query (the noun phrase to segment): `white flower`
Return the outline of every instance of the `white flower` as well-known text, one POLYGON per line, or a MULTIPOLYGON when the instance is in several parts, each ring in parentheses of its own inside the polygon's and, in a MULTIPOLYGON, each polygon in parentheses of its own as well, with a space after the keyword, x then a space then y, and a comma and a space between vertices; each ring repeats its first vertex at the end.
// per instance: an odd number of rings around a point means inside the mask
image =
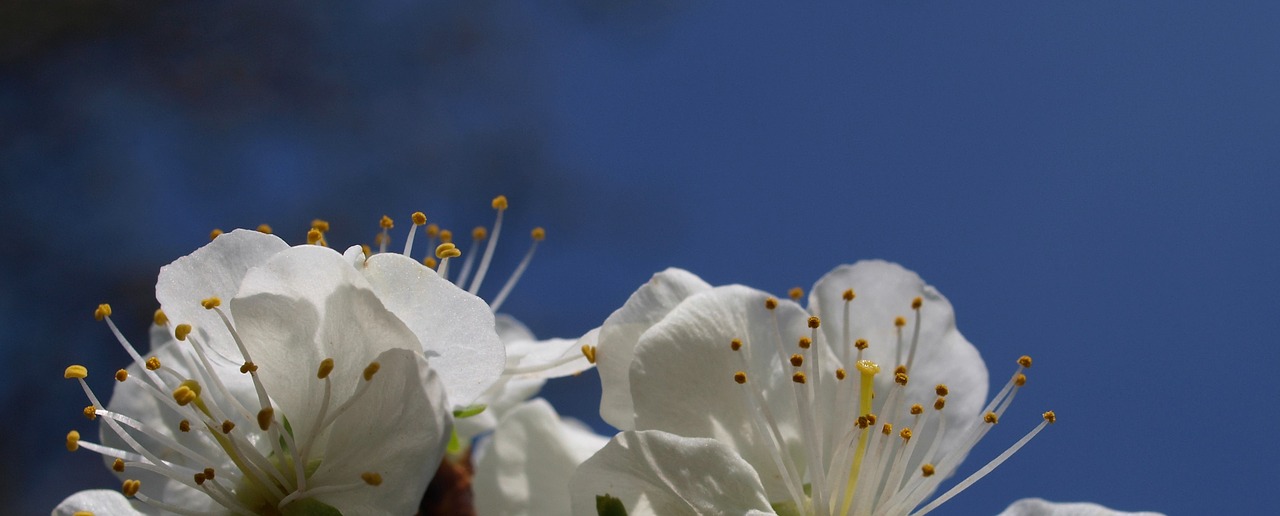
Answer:
POLYGON ((507 413, 500 421, 492 436, 478 445, 474 489, 477 513, 487 515, 566 515, 571 511, 568 480, 577 466, 605 445, 609 438, 596 434, 579 422, 561 419, 545 400, 537 399, 519 405, 507 413))
POLYGON ((1092 503, 1056 503, 1036 498, 1021 499, 1014 503, 998 516, 1163 516, 1162 514, 1153 512, 1127 512, 1117 511, 1092 503))
MULTIPOLYGON (((452 423, 444 384, 423 356, 424 347, 438 359, 452 353, 448 340, 472 338, 500 349, 487 305, 451 286, 430 284, 434 273, 413 262, 419 273, 413 274, 392 256, 374 262, 373 271, 353 268, 349 260, 331 250, 316 246, 289 247, 274 237, 246 230, 219 236, 208 245, 162 269, 156 292, 164 311, 157 313, 152 347, 146 360, 116 329, 105 304, 98 311, 135 361, 116 375, 118 383, 110 404, 104 407, 82 379, 89 373, 81 366, 68 367, 66 377, 79 379, 92 403, 84 412, 100 421, 101 443, 82 440, 76 431, 68 434, 67 447, 95 450, 125 481, 122 491, 140 502, 133 507, 144 512, 263 514, 318 513, 327 506, 348 514, 413 512, 444 451, 452 423), (397 282, 405 291, 427 285, 433 304, 406 305, 385 282, 397 282)), ((111 509, 119 504, 115 492, 87 491, 69 497, 54 513, 111 509)), ((482 391, 488 383, 457 382, 460 392, 482 391)), ((484 375, 461 375, 468 381, 484 375)))
MULTIPOLYGON (((1024 382, 1029 359, 1024 356, 1005 388, 986 405, 987 369, 974 347, 957 331, 950 303, 915 274, 895 264, 871 260, 833 270, 815 284, 808 309, 743 286, 710 287, 685 271, 669 270, 655 276, 601 326, 597 355, 604 392, 600 412, 623 432, 576 471, 571 486, 574 514, 595 514, 597 496, 618 497, 631 514, 735 513, 832 514, 908 514, 930 496, 942 480, 953 474, 971 447, 998 421, 1024 382)), ((998 464, 1055 418, 1046 412, 1045 421, 989 465, 914 514, 928 512, 998 464)))

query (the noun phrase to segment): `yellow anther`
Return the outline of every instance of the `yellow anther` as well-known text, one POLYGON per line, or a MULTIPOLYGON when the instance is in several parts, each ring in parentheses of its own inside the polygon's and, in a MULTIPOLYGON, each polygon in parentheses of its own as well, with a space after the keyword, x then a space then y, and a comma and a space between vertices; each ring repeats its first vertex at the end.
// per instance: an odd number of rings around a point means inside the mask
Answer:
POLYGON ((438 263, 436 259, 432 257, 427 257, 423 259, 423 263, 426 267, 434 269, 437 267, 438 263))
POLYGON ((922 298, 920 297, 915 297, 912 302, 911 307, 916 310, 920 309, 922 305, 922 298))
POLYGON ((891 435, 893 430, 893 425, 888 423, 885 423, 882 427, 882 433, 885 435, 891 435))
POLYGON ((434 224, 428 224, 425 229, 426 235, 431 238, 437 237, 440 231, 439 225, 432 223, 434 224))
POLYGON ((369 364, 363 371, 363 377, 366 381, 370 381, 379 370, 380 368, 380 362, 374 361, 369 364))
POLYGON ((442 243, 447 243, 452 242, 453 236, 452 231, 447 229, 443 229, 439 231, 439 237, 442 243))
POLYGON ((857 339, 854 344, 855 347, 860 350, 864 350, 868 348, 869 345, 866 339, 857 339))
POLYGON ((224 232, 220 229, 216 229, 216 228, 210 231, 209 237, 210 241, 212 241, 223 234, 224 232))
POLYGON ((87 405, 83 410, 83 414, 87 419, 91 420, 95 420, 97 416, 96 413, 96 407, 92 405, 87 405))
POLYGON ((919 415, 923 413, 923 409, 922 405, 918 404, 913 404, 910 408, 910 414, 915 415, 919 415))
POLYGON ((324 379, 331 373, 334 368, 334 360, 331 358, 327 358, 322 360, 318 368, 317 377, 319 379, 324 379))
POLYGON ((201 301, 201 306, 207 309, 212 309, 220 306, 221 302, 220 298, 216 296, 212 296, 201 301))
POLYGON ((1022 355, 1018 360, 1019 365, 1025 368, 1029 368, 1032 364, 1032 360, 1030 356, 1022 355))
POLYGON ((936 471, 934 466, 931 464, 925 464, 921 467, 922 475, 925 477, 929 477, 935 474, 936 471))
POLYGON ((546 232, 544 228, 540 227, 535 227, 531 232, 531 238, 535 241, 540 241, 544 240, 546 236, 546 232))
POLYGON ((258 366, 250 361, 246 361, 240 368, 240 373, 245 374, 255 372, 258 370, 258 366))
POLYGON ((374 244, 379 246, 383 244, 387 239, 386 235, 381 233, 377 233, 374 237, 374 244))
POLYGON ((947 396, 949 393, 948 387, 944 384, 937 384, 935 387, 935 392, 938 396, 943 397, 947 396))
POLYGON ((983 421, 990 424, 998 424, 998 416, 993 412, 987 412, 983 417, 983 421))
POLYGON ((120 369, 115 373, 114 378, 119 382, 123 382, 127 380, 128 374, 127 370, 123 369, 120 369))
POLYGON ((257 415, 257 421, 259 426, 262 431, 266 431, 269 429, 274 417, 274 411, 271 407, 267 407, 260 410, 257 415))
POLYGON ((733 339, 730 344, 730 346, 733 351, 737 351, 741 349, 742 345, 742 341, 739 339, 733 339))
POLYGON ((934 409, 940 411, 945 407, 945 398, 940 397, 935 400, 934 409))
POLYGON ((798 354, 793 354, 790 358, 790 362, 792 366, 796 367, 800 367, 803 365, 804 359, 802 355, 798 354))
POLYGON ((807 324, 809 328, 814 329, 819 328, 821 324, 820 318, 816 316, 812 316, 807 319, 807 324))
POLYGON ((206 467, 203 471, 203 473, 207 479, 211 480, 215 478, 215 470, 211 467, 206 467))
POLYGON ((1056 423, 1056 415, 1054 411, 1048 411, 1042 414, 1043 418, 1051 424, 1056 423))
POLYGON ((908 371, 905 365, 898 365, 895 369, 895 374, 906 374, 908 371))
POLYGON ((323 233, 318 230, 313 228, 308 231, 307 236, 307 243, 310 245, 317 245, 321 241, 323 237, 323 233))
POLYGON ((871 376, 880 372, 880 367, 873 361, 864 359, 856 362, 857 369, 865 376, 871 376))
POLYGON ((87 370, 84 366, 78 365, 70 365, 64 371, 64 379, 80 379, 87 378, 87 370))
POLYGON ((734 379, 736 383, 741 384, 745 384, 747 381, 747 374, 743 371, 737 371, 734 375, 734 379))
POLYGON ((912 436, 912 432, 910 428, 903 428, 899 433, 899 435, 905 442, 910 440, 912 436))
POLYGON ((72 430, 67 433, 66 438, 66 449, 73 452, 78 450, 79 444, 80 435, 78 431, 72 430))
POLYGON ((864 415, 866 416, 867 420, 870 425, 874 425, 876 422, 877 418, 875 414, 871 413, 868 413, 864 415))
POLYGON ((180 324, 175 327, 175 338, 180 341, 185 341, 187 337, 192 330, 192 325, 183 323, 185 324, 180 324))
POLYGON ((908 385, 909 378, 906 373, 895 373, 895 383, 904 386, 908 385))
POLYGON ((1013 379, 1015 386, 1021 387, 1026 384, 1027 378, 1025 374, 1018 373, 1013 379))
POLYGON ((272 234, 273 232, 272 228, 270 225, 263 223, 256 227, 258 232, 266 234, 272 234))
POLYGON ((109 304, 104 303, 97 306, 94 312, 94 317, 96 321, 101 321, 108 317, 112 316, 112 310, 109 304))
POLYGON ((124 459, 116 458, 112 465, 112 470, 118 472, 123 472, 125 468, 125 464, 123 460, 124 459))
POLYGON ((894 321, 894 325, 899 328, 903 327, 906 325, 906 321, 905 317, 901 316, 897 316, 894 321))
POLYGON ((180 406, 184 406, 195 400, 198 395, 186 385, 181 385, 173 391, 172 395, 174 399, 180 406))
POLYGON ((791 299, 795 301, 799 301, 804 295, 804 290, 800 287, 793 287, 788 291, 788 295, 791 299))
POLYGON ((854 290, 850 288, 845 290, 842 295, 842 298, 846 301, 852 301, 856 296, 854 290))
POLYGON ((360 244, 362 255, 367 259, 372 256, 372 250, 370 246, 366 244, 360 244))
POLYGON ((472 237, 474 241, 478 241, 483 240, 487 237, 487 229, 482 226, 476 226, 472 231, 472 237))
POLYGON ((198 485, 202 485, 207 480, 203 472, 196 472, 193 476, 194 482, 198 485))
POLYGON ((411 219, 414 225, 422 225, 426 223, 427 218, 423 212, 417 211, 419 212, 415 212, 411 215, 411 219))
POLYGON ((771 310, 776 309, 778 302, 777 298, 772 297, 768 297, 765 301, 765 305, 766 309, 771 310))
POLYGON ((454 244, 446 242, 439 245, 434 253, 439 259, 454 258, 461 255, 461 251, 458 250, 454 244))
POLYGON ((145 365, 148 370, 153 371, 160 369, 161 365, 160 361, 157 356, 152 356, 146 360, 145 365))
POLYGON ((808 337, 800 337, 798 341, 798 346, 802 349, 809 349, 812 344, 812 339, 808 337))
POLYGON ((153 321, 155 325, 159 326, 163 326, 167 324, 168 320, 167 316, 162 309, 157 309, 154 313, 153 317, 153 321))
POLYGON ((314 219, 311 223, 311 228, 321 232, 327 232, 330 230, 330 226, 329 222, 321 219, 314 219))
POLYGON ((794 383, 802 384, 806 383, 806 375, 802 372, 797 372, 793 374, 792 379, 794 383))
POLYGON ((592 364, 596 363, 596 352, 597 348, 588 344, 584 344, 581 348, 582 355, 587 358, 588 362, 592 364))
POLYGON ((381 228, 386 229, 390 229, 394 227, 394 223, 392 219, 388 216, 385 215, 381 217, 379 224, 381 228))
POLYGON ((836 370, 835 375, 838 380, 842 380, 846 378, 847 374, 844 368, 839 368, 837 369, 836 370))
POLYGON ((122 487, 122 492, 127 497, 134 497, 138 492, 140 488, 140 481, 135 479, 124 480, 122 487))
POLYGON ((491 200, 491 205, 493 209, 498 210, 506 210, 508 207, 508 202, 507 198, 503 195, 499 195, 491 200))
POLYGON ((182 432, 190 432, 190 421, 184 419, 179 422, 179 430, 182 432))
POLYGON ((229 420, 224 420, 221 425, 221 430, 224 434, 228 434, 235 428, 235 424, 229 420))
POLYGON ((855 423, 858 428, 865 429, 870 426, 870 422, 866 416, 859 416, 855 423))
POLYGON ((367 484, 373 486, 379 486, 382 482, 382 478, 379 473, 373 472, 366 472, 361 474, 361 479, 367 484))
POLYGON ((90 511, 75 511, 72 516, 94 516, 94 513, 90 511))

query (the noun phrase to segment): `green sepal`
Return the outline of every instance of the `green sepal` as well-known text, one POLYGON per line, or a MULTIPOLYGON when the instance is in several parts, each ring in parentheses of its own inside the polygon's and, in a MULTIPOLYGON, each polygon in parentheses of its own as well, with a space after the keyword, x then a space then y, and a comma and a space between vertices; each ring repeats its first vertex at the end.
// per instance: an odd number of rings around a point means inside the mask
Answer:
MULTIPOLYGON (((796 507, 795 501, 788 500, 782 502, 772 503, 771 506, 776 514, 780 516, 805 516, 805 511, 801 508, 796 507)), ((811 490, 812 488, 811 484, 803 484, 803 490, 806 495, 812 496, 811 490)))
POLYGON ((627 516, 627 512, 621 500, 608 494, 596 496, 596 506, 598 516, 627 516))
POLYGON ((283 516, 342 516, 342 513, 337 509, 327 504, 312 498, 305 498, 289 503, 281 512, 283 516))
POLYGON ((452 415, 456 418, 468 418, 482 413, 488 406, 484 404, 474 404, 463 408, 454 410, 452 415))
POLYGON ((462 446, 456 430, 453 430, 449 441, 446 450, 448 454, 456 454, 462 452, 462 446))

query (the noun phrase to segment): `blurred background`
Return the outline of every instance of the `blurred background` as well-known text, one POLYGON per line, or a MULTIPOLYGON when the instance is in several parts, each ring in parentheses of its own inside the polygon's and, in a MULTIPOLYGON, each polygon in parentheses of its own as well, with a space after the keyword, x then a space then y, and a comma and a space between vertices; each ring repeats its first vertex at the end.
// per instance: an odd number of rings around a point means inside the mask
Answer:
MULTIPOLYGON (((0 413, 9 418, 0 440, 0 493, 8 513, 41 514, 77 489, 119 487, 95 454, 65 452, 65 431, 97 432, 80 414, 84 394, 59 375, 70 362, 109 372, 128 360, 105 326, 90 317, 96 303, 111 302, 124 332, 141 344, 155 305, 153 287, 158 268, 204 244, 211 229, 270 225, 289 242, 302 243, 312 218, 330 220, 334 245, 371 243, 383 213, 405 222, 415 209, 460 234, 493 221, 488 199, 505 193, 512 203, 492 277, 505 279, 525 250, 529 228, 545 225, 550 236, 504 309, 544 337, 575 337, 597 325, 655 271, 680 265, 714 284, 741 283, 780 293, 811 283, 835 265, 873 257, 901 262, 938 287, 955 304, 960 328, 987 359, 997 389, 1022 353, 1036 357, 1028 389, 968 460, 960 476, 992 458, 1054 408, 1060 420, 994 473, 944 507, 944 514, 995 514, 1015 499, 1033 496, 1179 514, 1245 514, 1279 506, 1274 400, 1280 318, 1276 317, 1280 102, 1280 3, 1263 0, 1209 3, 1186 1, 960 2, 860 1, 785 7, 766 2, 591 1, 537 2, 9 0, 0 5, 0 342, 0 413)), ((552 382, 545 391, 561 411, 607 431, 597 414, 598 376, 552 382)), ((109 374, 89 377, 100 394, 111 390, 109 374)), ((483 294, 490 300, 502 282, 490 280, 483 294)))

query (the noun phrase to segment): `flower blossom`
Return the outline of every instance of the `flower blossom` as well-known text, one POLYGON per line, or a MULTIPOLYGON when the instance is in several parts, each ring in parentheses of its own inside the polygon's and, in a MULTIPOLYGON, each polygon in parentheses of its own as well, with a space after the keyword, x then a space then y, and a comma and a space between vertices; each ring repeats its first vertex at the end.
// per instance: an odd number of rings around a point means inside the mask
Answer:
POLYGON ((1056 503, 1036 498, 1028 498, 1015 502, 998 516, 1164 516, 1160 513, 1150 512, 1127 512, 1117 511, 1092 503, 1056 503))
POLYGON ((944 479, 954 474, 970 449, 1000 420, 1025 381, 1031 358, 1021 357, 1007 384, 987 403, 987 368, 975 348, 958 332, 950 302, 911 271, 884 261, 866 261, 836 268, 814 284, 807 308, 743 286, 712 287, 686 271, 670 269, 656 275, 602 325, 595 350, 603 387, 601 417, 623 431, 577 469, 570 484, 573 514, 596 514, 599 499, 617 499, 630 514, 732 513, 737 514, 892 515, 925 514, 994 468, 1056 418, 1052 412, 1006 452, 943 495, 922 506, 944 479))
POLYGON ((67 435, 67 448, 98 451, 124 481, 121 491, 86 491, 73 495, 55 509, 55 515, 97 510, 113 513, 127 505, 142 513, 317 514, 332 509, 344 513, 413 513, 451 434, 450 402, 456 392, 464 405, 488 388, 500 373, 505 358, 488 305, 440 278, 417 262, 399 255, 374 256, 352 268, 352 259, 317 245, 290 247, 273 236, 251 231, 237 231, 215 237, 210 244, 162 269, 156 290, 160 302, 147 359, 116 329, 107 304, 97 311, 133 359, 133 365, 114 373, 118 382, 110 404, 104 406, 84 381, 90 371, 81 365, 68 367, 65 376, 80 381, 91 403, 83 412, 100 423, 100 442, 90 442, 74 430, 67 435), (467 350, 481 357, 469 370, 436 373, 440 362, 465 359, 467 350), (128 505, 121 493, 137 501, 128 505))

